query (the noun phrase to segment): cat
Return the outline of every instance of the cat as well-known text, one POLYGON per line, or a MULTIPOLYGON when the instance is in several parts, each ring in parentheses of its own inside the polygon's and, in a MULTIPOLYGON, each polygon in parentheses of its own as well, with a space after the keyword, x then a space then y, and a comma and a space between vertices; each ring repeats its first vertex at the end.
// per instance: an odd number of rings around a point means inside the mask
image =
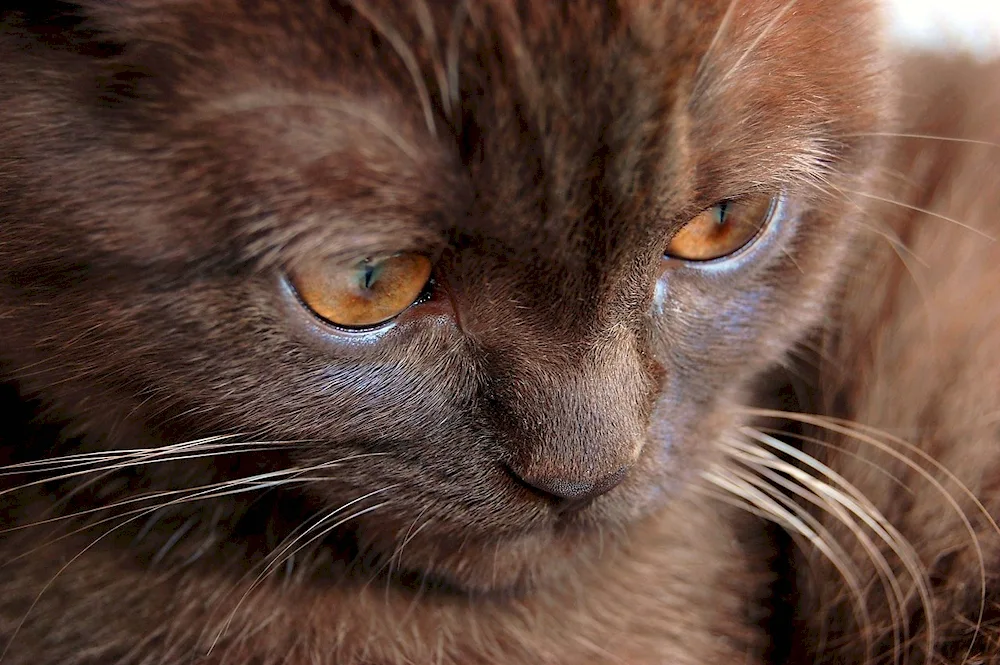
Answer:
POLYGON ((994 636, 997 541, 995 346, 997 152, 996 67, 960 59, 898 59, 885 43, 876 2, 861 0, 685 0, 600 2, 243 0, 8 2, 0 12, 0 360, 8 418, 0 430, 3 530, 0 540, 0 664, 303 664, 989 662, 1000 656, 994 636))

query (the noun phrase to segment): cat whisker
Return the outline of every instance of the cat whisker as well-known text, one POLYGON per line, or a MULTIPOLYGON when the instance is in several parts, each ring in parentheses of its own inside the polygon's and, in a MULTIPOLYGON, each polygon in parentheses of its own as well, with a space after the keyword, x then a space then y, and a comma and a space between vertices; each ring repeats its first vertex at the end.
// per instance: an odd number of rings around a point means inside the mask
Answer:
MULTIPOLYGON (((827 352, 818 345, 807 340, 802 340, 790 348, 787 352, 788 360, 803 364, 809 368, 818 368, 822 365, 828 365, 832 366, 836 365, 835 361, 831 358, 827 352)), ((793 364, 786 361, 782 363, 789 371, 793 372, 796 378, 805 380, 805 378, 798 369, 793 366, 788 366, 793 364)), ((843 369, 839 366, 837 369, 843 369)))
POLYGON ((705 52, 700 61, 693 78, 694 83, 692 87, 692 98, 696 96, 702 85, 705 74, 705 68, 710 61, 715 52, 717 46, 728 31, 729 26, 736 13, 736 8, 740 0, 730 0, 726 10, 705 52))
MULTIPOLYGON (((891 568, 878 549, 850 513, 857 514, 858 510, 842 497, 831 497, 828 485, 823 481, 803 473, 797 468, 761 449, 742 441, 734 440, 728 444, 728 454, 752 471, 751 475, 741 474, 745 479, 786 505, 796 505, 792 497, 785 495, 782 489, 808 502, 834 517, 854 535, 870 559, 875 563, 881 584, 892 594, 888 606, 892 618, 891 623, 893 634, 895 662, 899 662, 900 644, 908 640, 908 626, 898 620, 904 604, 904 597, 897 578, 891 568), (904 635, 901 641, 899 633, 901 627, 904 635), (842 509, 849 506, 848 512, 842 509)), ((830 543, 837 543, 831 534, 807 512, 811 520, 810 524, 817 533, 824 533, 830 543)), ((841 549, 846 560, 850 562, 850 557, 841 549)), ((894 549, 899 545, 889 542, 890 547, 894 549)))
POLYGON ((400 619, 400 625, 407 625, 412 619, 414 613, 417 609, 421 600, 427 592, 428 588, 428 571, 433 570, 435 566, 435 562, 432 558, 419 572, 419 583, 413 594, 413 598, 406 611, 400 619))
POLYGON ((166 556, 173 547, 180 542, 183 537, 194 528, 198 521, 197 516, 191 516, 177 529, 171 535, 167 541, 154 555, 151 559, 150 564, 152 566, 159 564, 166 556))
POLYGON ((890 432, 860 423, 830 416, 824 416, 751 407, 741 407, 748 415, 769 418, 782 418, 795 421, 846 436, 856 441, 870 445, 900 461, 918 473, 946 497, 951 499, 952 508, 961 516, 965 515, 952 496, 927 470, 921 467, 914 461, 875 437, 879 436, 913 454, 945 476, 948 481, 954 483, 964 496, 972 502, 982 517, 986 519, 994 532, 1000 537, 1000 527, 986 508, 971 490, 952 472, 925 451, 890 432))
MULTIPOLYGON (((378 453, 368 453, 349 456, 306 467, 283 469, 225 481, 182 489, 168 490, 137 496, 117 502, 12 527, 0 530, 0 534, 78 518, 91 514, 101 513, 134 504, 163 499, 179 495, 190 494, 196 496, 202 492, 237 487, 241 491, 267 490, 290 485, 326 481, 328 477, 304 475, 333 468, 348 462, 382 455, 378 453)), ((4 563, 6 565, 63 539, 120 518, 143 513, 176 504, 175 500, 167 504, 135 509, 125 513, 119 513, 73 531, 4 563)), ((217 498, 228 494, 211 495, 205 498, 217 498)))
MULTIPOLYGON (((171 462, 210 457, 286 449, 290 447, 304 445, 309 442, 301 441, 276 442, 272 441, 250 442, 233 442, 204 446, 204 439, 158 448, 148 449, 150 453, 156 457, 155 463, 171 462), (163 459, 158 455, 161 451, 168 454, 170 447, 181 453, 190 450, 204 450, 223 449, 219 452, 205 452, 197 454, 191 453, 163 459)), ((118 471, 130 465, 124 464, 93 469, 88 472, 99 474, 79 484, 68 491, 46 511, 46 514, 54 514, 71 501, 73 497, 118 471)), ((70 518, 82 513, 68 513, 52 519, 42 520, 33 524, 48 523, 70 518)), ((131 466, 140 466, 150 463, 148 457, 139 455, 137 460, 131 466)), ((98 512, 103 508, 97 508, 83 513, 98 512)), ((338 461, 349 461, 347 458, 338 461)))
POLYGON ((845 192, 873 200, 897 206, 942 220, 946 221, 971 232, 991 242, 996 242, 996 238, 989 234, 968 224, 962 222, 952 217, 938 213, 922 207, 910 204, 890 198, 881 196, 874 194, 855 190, 845 189, 845 192))
POLYGON ((842 134, 838 138, 874 137, 877 138, 901 138, 923 140, 930 140, 943 142, 956 143, 994 148, 1000 148, 1000 143, 984 140, 916 133, 886 132, 865 132, 863 133, 856 133, 842 134))
POLYGON ((962 495, 973 504, 977 512, 987 523, 995 534, 1000 535, 1000 527, 976 495, 949 469, 920 448, 888 432, 867 425, 833 417, 746 407, 743 411, 752 416, 771 418, 784 418, 832 432, 870 446, 901 462, 916 473, 939 493, 960 520, 969 538, 978 562, 979 571, 980 599, 976 631, 970 641, 967 654, 971 654, 979 635, 986 608, 986 592, 987 588, 985 558, 979 538, 969 518, 956 499, 933 474, 908 456, 896 450, 885 441, 899 446, 937 471, 949 482, 954 484, 962 495), (883 437, 884 442, 875 437, 883 437))
MULTIPOLYGON (((43 586, 12 631, 3 650, 0 654, 0 662, 2 662, 28 618, 44 595, 67 569, 107 537, 143 517, 159 510, 187 502, 214 499, 246 492, 259 490, 262 486, 268 488, 284 484, 280 481, 267 481, 263 483, 253 482, 250 487, 238 487, 240 481, 229 481, 221 485, 230 487, 237 485, 236 489, 227 489, 223 491, 216 491, 217 487, 212 486, 208 489, 194 492, 173 501, 148 508, 144 508, 125 515, 117 515, 67 534, 5 562, 4 566, 23 558, 53 543, 108 521, 125 518, 92 541, 66 562, 43 586)), ((284 480, 284 483, 303 482, 299 479, 284 480)), ((274 474, 260 474, 268 477, 274 474)))
MULTIPOLYGON (((783 528, 799 551, 811 558, 816 555, 826 557, 826 555, 810 545, 810 541, 797 531, 794 526, 786 522, 781 516, 777 516, 744 498, 733 495, 731 491, 714 490, 699 483, 693 488, 701 495, 757 517, 764 521, 773 523, 783 528)), ((818 639, 814 651, 818 654, 824 653, 827 642, 825 622, 819 622, 819 628, 821 635, 818 639)), ((833 549, 841 549, 831 534, 822 533, 818 534, 827 539, 833 549)), ((867 629, 863 627, 864 621, 855 616, 863 634, 870 635, 874 633, 874 626, 867 629)), ((858 602, 852 594, 848 584, 848 593, 851 597, 852 605, 856 606, 858 602)), ((846 562, 850 559, 844 551, 841 561, 846 562)), ((813 570, 808 566, 804 572, 811 574, 813 570)))
MULTIPOLYGON (((14 476, 48 474, 75 469, 83 469, 60 476, 47 476, 42 482, 67 479, 81 475, 119 470, 126 467, 146 464, 199 459, 227 455, 243 454, 286 449, 290 446, 279 443, 257 445, 243 444, 229 448, 219 448, 213 452, 210 446, 199 452, 185 453, 181 451, 171 451, 97 457, 91 460, 70 461, 69 463, 60 463, 54 460, 48 467, 42 465, 22 470, 0 472, 0 476, 14 476)), ((22 487, 4 489, 1 493, 9 493, 22 487)))
POLYGON ((925 269, 929 268, 929 264, 906 245, 904 241, 894 232, 890 229, 886 228, 879 228, 871 224, 866 224, 863 222, 859 222, 860 225, 878 235, 890 245, 905 266, 915 283, 919 283, 916 272, 910 262, 914 261, 925 269))
POLYGON ((403 563, 402 555, 406 545, 424 529, 433 523, 434 519, 434 514, 427 518, 419 527, 415 527, 432 508, 432 504, 427 503, 418 513, 411 522, 399 545, 394 548, 386 563, 382 565, 372 574, 371 581, 374 581, 383 570, 387 570, 386 589, 386 602, 389 603, 389 596, 391 589, 391 580, 395 562, 399 561, 397 566, 402 567, 403 563))
MULTIPOLYGON (((858 523, 858 518, 905 561, 915 559, 916 555, 906 541, 896 538, 877 527, 871 527, 867 507, 861 507, 825 482, 804 473, 798 468, 762 450, 739 441, 731 441, 729 445, 729 455, 752 469, 762 483, 762 489, 773 488, 777 499, 781 492, 776 488, 781 488, 821 509, 846 527, 858 541, 868 557, 875 565, 881 583, 891 595, 887 604, 891 617, 895 658, 893 662, 899 662, 901 644, 909 640, 908 625, 900 619, 906 603, 897 577, 886 559, 858 523)), ((918 565, 916 569, 923 574, 923 569, 918 565)))
POLYGON ((351 0, 350 4, 372 27, 375 31, 389 43, 403 63, 411 77, 423 109, 427 128, 432 137, 437 137, 437 129, 434 117, 434 112, 429 91, 422 75, 419 64, 412 49, 408 46, 402 35, 373 10, 366 0, 351 0))
MULTIPOLYGON (((289 475, 293 472, 274 472, 245 479, 229 481, 179 490, 172 490, 148 497, 158 499, 181 494, 180 498, 167 502, 148 507, 143 507, 110 516, 70 531, 1 563, 0 568, 16 562, 61 541, 97 527, 123 518, 131 518, 138 519, 162 509, 189 502, 213 499, 254 491, 268 490, 283 486, 328 480, 322 477, 312 478, 298 477, 274 480, 267 479, 278 474, 289 475)), ((79 516, 108 510, 112 506, 105 506, 94 510, 80 511, 79 516)), ((114 504, 119 506, 149 499, 144 498, 134 498, 114 504)), ((35 523, 39 525, 61 520, 61 517, 35 523)), ((134 520, 126 519, 123 525, 134 520)), ((19 526, 15 529, 27 528, 19 526)))
MULTIPOLYGON (((924 310, 928 322, 933 325, 934 318, 928 304, 930 300, 928 296, 929 290, 925 282, 921 279, 920 272, 915 269, 913 265, 914 261, 926 269, 930 266, 918 255, 912 251, 894 231, 886 226, 881 227, 858 220, 857 224, 878 236, 887 242, 899 259, 920 295, 920 302, 924 310)), ((829 187, 833 189, 842 199, 854 208, 856 212, 863 213, 866 209, 848 195, 847 191, 829 182, 829 187)))
MULTIPOLYGON (((780 521, 777 517, 769 513, 755 504, 750 502, 741 496, 737 496, 728 491, 717 490, 715 491, 703 485, 698 485, 695 489, 701 495, 726 504, 730 506, 758 517, 766 521, 779 524, 780 526, 785 527, 785 523, 780 521)), ((797 540, 801 538, 801 534, 790 530, 789 535, 797 540)), ((712 479, 712 484, 718 486, 712 479)))
MULTIPOLYGON (((102 464, 95 466, 96 462, 75 462, 68 466, 55 466, 50 469, 32 470, 28 473, 42 473, 81 467, 86 468, 56 475, 49 475, 33 481, 0 490, 0 496, 11 494, 32 487, 98 473, 105 474, 137 466, 190 460, 229 455, 258 452, 265 450, 278 450, 286 448, 285 444, 272 442, 254 446, 247 444, 238 444, 232 447, 224 447, 214 450, 210 444, 205 451, 189 452, 187 448, 175 449, 168 447, 164 449, 149 449, 149 452, 123 454, 112 458, 113 464, 102 464)), ((19 475, 12 473, 3 473, 2 475, 19 475)))
MULTIPOLYGON (((139 448, 115 450, 102 450, 69 454, 56 457, 17 463, 4 466, 0 466, 0 476, 9 475, 8 470, 28 469, 56 464, 66 461, 72 462, 92 460, 96 459, 102 461, 106 458, 111 459, 122 456, 134 456, 163 453, 174 451, 184 451, 194 448, 209 447, 214 448, 263 445, 272 445, 285 442, 270 441, 258 442, 239 442, 219 443, 240 436, 240 434, 228 434, 197 439, 180 443, 147 448, 139 448)), ((301 442, 289 441, 288 444, 296 444, 301 442)))
POLYGON ((425 507, 418 515, 408 530, 398 548, 394 554, 401 567, 402 563, 402 556, 404 548, 423 530, 433 523, 434 515, 425 520, 420 526, 415 529, 413 528, 422 515, 428 511, 425 507))
MULTIPOLYGON (((831 481, 833 485, 823 482, 816 483, 812 477, 793 466, 779 461, 774 463, 776 468, 804 483, 813 482, 812 490, 827 500, 826 507, 831 509, 834 501, 849 511, 878 536, 900 559, 914 583, 926 617, 928 653, 933 653, 935 641, 935 625, 931 590, 927 572, 913 547, 867 498, 844 478, 814 458, 794 448, 775 438, 744 426, 741 431, 759 443, 774 449, 808 466, 831 481)), ((876 566, 885 566, 889 576, 894 581, 891 570, 875 546, 865 547, 876 566)), ((905 606, 900 589, 894 587, 893 592, 897 594, 900 610, 905 606)))
POLYGON ((781 20, 798 2, 798 0, 789 0, 770 18, 763 28, 754 39, 741 54, 734 64, 729 67, 719 80, 714 83, 714 87, 721 86, 731 79, 740 69, 749 56, 754 53, 759 45, 772 33, 781 20))
MULTIPOLYGON (((793 503, 787 506, 732 473, 731 469, 718 465, 702 473, 702 478, 737 498, 757 508, 756 514, 802 537, 827 558, 842 577, 848 588, 858 623, 866 636, 873 632, 871 618, 864 600, 864 594, 859 580, 852 570, 847 555, 827 531, 810 515, 802 508, 793 503), (818 533, 810 524, 815 523, 821 528, 818 533)), ((865 660, 870 662, 873 646, 870 639, 866 639, 865 660)))
MULTIPOLYGON (((758 443, 768 446, 799 461, 833 481, 842 490, 849 492, 851 498, 846 501, 851 504, 857 503, 861 512, 865 514, 858 517, 875 516, 882 525, 892 526, 863 493, 834 471, 811 456, 788 445, 776 438, 750 427, 743 427, 739 431, 758 443)), ((785 471, 800 480, 813 479, 799 468, 789 465, 785 471)), ((761 456, 764 451, 757 448, 750 448, 751 452, 757 454, 761 459, 778 460, 776 456, 770 454, 766 457, 761 456)), ((825 484, 827 488, 833 489, 831 485, 825 484)), ((837 495, 842 496, 841 492, 837 491, 837 495)))
POLYGON ((884 477, 902 490, 912 495, 916 492, 902 480, 885 468, 874 461, 866 458, 856 452, 840 448, 831 443, 822 440, 818 438, 796 433, 785 432, 780 430, 761 427, 754 427, 759 431, 774 436, 788 436, 818 446, 836 450, 838 454, 843 455, 867 466, 884 477))
POLYGON ((255 448, 227 450, 223 452, 182 455, 165 459, 158 458, 153 461, 146 459, 139 459, 129 464, 121 464, 99 467, 79 475, 98 474, 83 481, 69 489, 47 510, 46 514, 56 513, 69 504, 73 498, 117 473, 129 467, 139 467, 151 464, 171 463, 179 461, 186 461, 197 459, 249 453, 257 453, 270 450, 277 450, 283 447, 279 445, 273 448, 266 446, 255 448))
MULTIPOLYGON (((325 514, 319 515, 312 520, 312 524, 301 525, 286 538, 284 543, 268 555, 267 559, 271 559, 266 564, 264 569, 251 584, 251 590, 268 574, 278 567, 289 556, 293 556, 318 538, 312 538, 299 545, 295 546, 316 529, 323 528, 325 524, 348 508, 372 497, 399 487, 399 485, 392 485, 366 494, 342 505, 336 509, 325 514), (295 535, 300 529, 301 533, 295 535)), ((330 530, 324 530, 319 537, 327 534, 330 530)))
MULTIPOLYGON (((317 520, 299 535, 293 538, 279 550, 268 555, 268 561, 237 602, 208 648, 206 655, 211 654, 213 650, 232 624, 240 608, 267 576, 283 563, 286 557, 295 554, 316 541, 321 539, 337 528, 356 518, 375 511, 392 502, 385 501, 360 509, 330 523, 336 517, 349 508, 375 496, 400 487, 394 484, 367 493, 350 501, 327 513, 317 520), (304 542, 300 542, 313 532, 317 532, 304 542)), ((236 584, 240 583, 251 573, 247 572, 236 584)))

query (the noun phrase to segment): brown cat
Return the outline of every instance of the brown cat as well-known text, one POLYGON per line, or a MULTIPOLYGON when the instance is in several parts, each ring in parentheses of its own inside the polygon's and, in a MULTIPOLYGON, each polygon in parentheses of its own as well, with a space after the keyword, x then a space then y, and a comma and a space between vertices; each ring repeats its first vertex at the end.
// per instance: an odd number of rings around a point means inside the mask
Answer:
POLYGON ((991 634, 997 552, 997 368, 995 227, 997 179, 995 70, 967 62, 916 61, 897 84, 872 2, 860 0, 686 0, 601 2, 240 0, 8 2, 0 12, 0 362, 10 418, 1 429, 0 664, 207 663, 302 664, 986 662, 1000 654, 991 634))

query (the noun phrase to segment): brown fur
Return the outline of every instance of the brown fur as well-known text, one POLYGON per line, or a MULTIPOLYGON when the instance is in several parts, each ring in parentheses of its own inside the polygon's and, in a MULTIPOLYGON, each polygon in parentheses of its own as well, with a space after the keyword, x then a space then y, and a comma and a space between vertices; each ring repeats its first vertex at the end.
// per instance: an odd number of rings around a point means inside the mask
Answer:
MULTIPOLYGON (((856 624, 833 573, 806 551, 796 565, 779 535, 753 515, 706 497, 737 498, 703 479, 745 469, 727 442, 752 415, 739 405, 763 402, 757 379, 823 319, 825 360, 801 391, 816 410, 895 431, 946 465, 996 513, 989 482, 996 378, 988 373, 990 309, 963 316, 955 291, 988 301, 991 246, 955 225, 907 214, 858 192, 930 206, 950 199, 965 222, 988 224, 990 170, 987 146, 888 140, 894 97, 872 3, 856 0, 567 3, 508 2, 420 3, 247 0, 103 2, 75 2, 82 24, 42 15, 51 2, 0 15, 0 371, 24 417, 0 431, 10 490, 0 496, 11 528, 0 540, 0 633, 8 647, 2 663, 359 663, 634 663, 811 662, 828 633, 827 657, 841 663, 892 651, 891 620, 908 622, 913 658, 923 653, 921 607, 911 602, 887 619, 871 561, 831 524, 869 596, 869 621, 856 624), (384 251, 422 251, 435 257, 436 294, 378 335, 349 336, 323 326, 302 309, 282 280, 284 271, 317 256, 344 260, 384 251), (784 191, 796 220, 749 266, 716 274, 662 264, 666 241, 690 217, 723 198, 784 191), (34 485, 23 464, 74 453, 150 449, 119 469, 34 485), (514 476, 597 482, 625 467, 625 481, 590 501, 572 505, 529 487, 514 476), (868 224, 890 229, 928 257, 932 291, 914 289, 868 224), (220 433, 245 447, 161 463, 148 455, 220 433), (286 560, 284 546, 299 528, 340 507, 345 521, 286 560), (290 469, 309 477, 265 492, 239 480, 290 469), (214 482, 245 489, 242 494, 168 504, 214 482), (922 306, 947 314, 927 328, 922 306), (928 371, 955 381, 922 381, 928 371)), ((898 504, 899 492, 839 447, 805 447, 855 484, 913 544, 921 563, 945 579, 933 587, 941 653, 960 662, 975 580, 961 526, 934 493, 898 504)), ((927 118, 927 131, 945 134, 989 124, 989 99, 978 99, 961 118, 927 118)), ((960 503, 985 538, 987 525, 964 494, 960 503)), ((750 507, 794 531, 779 515, 752 499, 750 507)))
MULTIPOLYGON (((989 82, 998 80, 998 65, 975 63, 970 58, 912 57, 900 68, 905 116, 896 131, 917 137, 896 137, 882 180, 862 191, 883 198, 871 211, 834 315, 838 324, 829 330, 820 362, 821 411, 874 428, 867 432, 893 452, 882 451, 874 443, 819 429, 809 434, 832 444, 805 448, 854 485, 901 534, 925 572, 932 592, 932 619, 939 662, 997 662, 1000 656, 997 634, 997 579, 1000 574, 1000 533, 994 520, 1000 515, 1000 469, 998 417, 1000 293, 998 277, 1000 221, 996 212, 1000 199, 1000 96, 989 82), (959 138, 952 142, 929 137, 959 138)), ((864 635, 887 649, 892 629, 886 591, 856 539, 824 515, 845 547, 870 595, 867 602, 873 624, 864 635)), ((904 612, 911 631, 911 659, 927 653, 928 614, 915 596, 913 575, 889 547, 878 544, 908 597, 904 612)), ((852 611, 843 600, 832 604, 831 587, 812 589, 825 617, 852 611)), ((854 662, 860 658, 860 642, 831 658, 831 662, 854 662)))

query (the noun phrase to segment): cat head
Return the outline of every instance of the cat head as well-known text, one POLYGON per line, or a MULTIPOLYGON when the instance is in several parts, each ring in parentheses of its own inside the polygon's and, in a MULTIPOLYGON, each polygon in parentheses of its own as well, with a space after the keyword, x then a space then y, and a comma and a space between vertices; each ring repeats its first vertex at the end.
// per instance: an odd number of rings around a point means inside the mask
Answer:
MULTIPOLYGON (((119 448, 171 444, 222 434, 275 442, 286 465, 313 479, 302 490, 323 512, 351 505, 351 535, 364 549, 389 555, 407 541, 401 564, 468 588, 508 587, 547 573, 568 552, 584 553, 603 535, 641 518, 693 481, 738 421, 733 409, 755 376, 776 362, 821 312, 860 210, 848 193, 871 174, 886 104, 873 5, 859 0, 564 3, 506 2, 408 3, 251 0, 88 2, 57 5, 62 21, 38 22, 35 10, 10 13, 0 43, 0 280, 3 371, 52 405, 87 445, 119 448)), ((187 483, 195 461, 173 463, 173 483, 187 483)))

